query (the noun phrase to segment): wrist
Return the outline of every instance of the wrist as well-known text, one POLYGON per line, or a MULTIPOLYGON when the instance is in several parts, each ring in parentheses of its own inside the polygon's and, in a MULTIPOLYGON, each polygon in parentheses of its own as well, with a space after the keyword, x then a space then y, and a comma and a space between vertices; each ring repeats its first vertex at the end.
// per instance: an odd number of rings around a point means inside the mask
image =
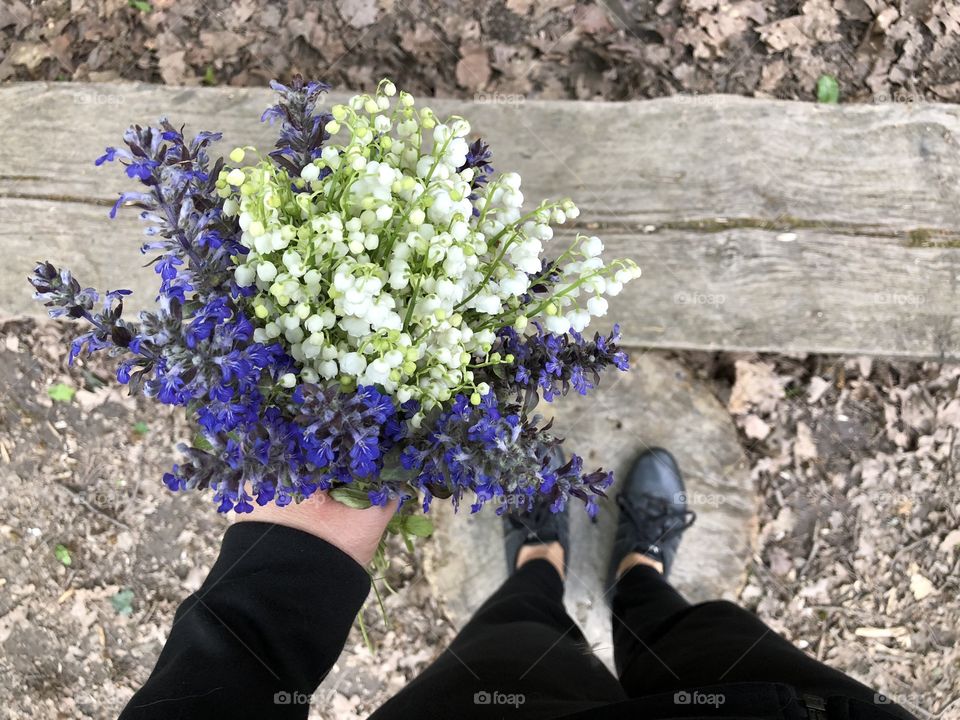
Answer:
POLYGON ((333 500, 325 493, 318 493, 303 501, 282 507, 273 503, 263 506, 255 506, 252 512, 236 516, 236 522, 252 521, 273 523, 301 530, 324 540, 347 554, 363 567, 367 567, 375 554, 379 541, 397 506, 396 500, 386 506, 363 509, 350 508, 333 500))

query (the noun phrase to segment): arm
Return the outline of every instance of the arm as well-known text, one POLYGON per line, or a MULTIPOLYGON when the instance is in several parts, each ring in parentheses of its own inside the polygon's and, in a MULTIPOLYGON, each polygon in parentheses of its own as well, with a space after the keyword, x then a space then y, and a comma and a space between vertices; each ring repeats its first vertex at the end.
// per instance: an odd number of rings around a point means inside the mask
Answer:
POLYGON ((257 509, 226 530, 219 557, 200 589, 179 606, 168 639, 149 678, 124 709, 120 720, 232 718, 307 718, 307 700, 337 659, 371 583, 365 568, 395 507, 354 510, 320 497, 281 509, 272 505, 257 509))

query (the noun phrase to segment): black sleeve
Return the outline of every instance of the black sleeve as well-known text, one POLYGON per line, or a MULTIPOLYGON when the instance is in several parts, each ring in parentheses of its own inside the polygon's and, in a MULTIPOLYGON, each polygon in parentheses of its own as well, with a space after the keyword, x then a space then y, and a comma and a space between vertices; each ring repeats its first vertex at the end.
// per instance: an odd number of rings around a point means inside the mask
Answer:
POLYGON ((271 523, 241 522, 226 530, 219 557, 200 589, 180 604, 167 640, 156 665, 143 687, 134 695, 120 716, 121 720, 233 718, 262 718, 306 719, 310 696, 335 662, 370 587, 369 575, 357 562, 331 544, 302 531, 271 523))

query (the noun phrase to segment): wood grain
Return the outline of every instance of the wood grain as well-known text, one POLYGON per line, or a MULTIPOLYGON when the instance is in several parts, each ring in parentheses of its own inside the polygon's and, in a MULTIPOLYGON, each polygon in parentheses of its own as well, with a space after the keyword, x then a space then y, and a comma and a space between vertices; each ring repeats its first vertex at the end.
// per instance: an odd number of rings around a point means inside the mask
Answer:
MULTIPOLYGON (((660 347, 751 349, 856 353, 960 359, 960 332, 956 318, 960 277, 960 108, 935 104, 828 106, 724 96, 702 96, 627 103, 528 102, 513 104, 429 101, 439 112, 463 114, 494 147, 496 169, 522 172, 526 198, 573 196, 582 209, 582 231, 600 233, 611 252, 635 258, 645 274, 611 305, 630 343, 660 347)), ((270 91, 226 88, 177 88, 142 85, 24 83, 0 88, 0 238, 9 257, 0 267, 0 314, 37 313, 24 280, 33 261, 42 257, 74 267, 82 281, 104 287, 133 287, 135 308, 151 303, 156 285, 135 249, 141 240, 133 212, 112 223, 105 216, 118 192, 130 186, 116 167, 95 168, 92 161, 132 122, 150 123, 162 114, 192 130, 224 130, 224 152, 237 143, 268 147, 275 133, 256 119, 271 99, 270 91)))

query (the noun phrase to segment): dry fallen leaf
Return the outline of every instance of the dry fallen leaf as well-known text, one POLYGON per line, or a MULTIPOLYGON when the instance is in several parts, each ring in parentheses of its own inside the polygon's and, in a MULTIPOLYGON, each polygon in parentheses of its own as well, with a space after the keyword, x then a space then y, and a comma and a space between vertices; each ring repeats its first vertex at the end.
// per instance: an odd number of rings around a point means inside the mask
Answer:
POLYGON ((602 6, 596 5, 586 5, 584 6, 578 6, 574 15, 576 27, 586 33, 597 35, 603 35, 612 32, 614 28, 609 19, 606 12, 602 6))
POLYGON ((939 546, 938 549, 940 553, 948 554, 956 547, 960 546, 960 529, 954 529, 949 532, 939 546))
POLYGON ((832 385, 830 381, 818 376, 813 376, 810 380, 808 388, 807 399, 809 404, 816 404, 823 396, 832 385))
POLYGON ((744 431, 748 438, 759 440, 763 440, 770 434, 771 430, 769 425, 756 415, 751 414, 744 417, 742 424, 744 431))
POLYGON ((776 375, 772 366, 766 363, 738 360, 735 364, 737 377, 728 402, 728 410, 736 416, 755 409, 765 414, 773 411, 777 403, 784 395, 783 386, 785 381, 776 375))
POLYGON ((757 30, 765 43, 777 53, 788 49, 810 47, 820 43, 834 42, 843 39, 839 32, 840 18, 831 0, 807 0, 802 7, 802 14, 782 19, 758 27, 757 30))
POLYGON ((376 0, 342 0, 338 3, 340 13, 344 20, 351 26, 358 29, 364 28, 372 24, 376 21, 379 12, 376 0))
POLYGON ((10 59, 13 64, 25 66, 29 70, 35 70, 44 60, 53 56, 53 49, 49 44, 41 42, 36 43, 16 43, 10 53, 10 59))
POLYGON ((768 556, 768 565, 771 571, 778 576, 783 577, 787 577, 794 568, 793 558, 783 548, 774 546, 771 550, 768 556))
POLYGON ((485 87, 491 76, 491 70, 486 49, 482 45, 471 44, 461 46, 460 50, 461 56, 456 67, 456 77, 459 85, 475 92, 485 87))
POLYGON ((960 398, 955 398, 949 402, 946 406, 939 409, 937 415, 937 423, 955 428, 960 428, 960 398))
POLYGON ((185 60, 185 51, 177 51, 169 54, 159 59, 158 64, 161 75, 165 83, 170 84, 182 84, 185 78, 187 68, 185 60))
POLYGON ((918 573, 914 573, 911 577, 910 582, 910 589, 916 600, 922 600, 935 592, 935 588, 933 584, 929 579, 918 573))
POLYGON ((797 461, 812 460, 818 458, 818 453, 811 429, 805 422, 799 422, 797 426, 796 441, 794 445, 794 454, 797 461))

